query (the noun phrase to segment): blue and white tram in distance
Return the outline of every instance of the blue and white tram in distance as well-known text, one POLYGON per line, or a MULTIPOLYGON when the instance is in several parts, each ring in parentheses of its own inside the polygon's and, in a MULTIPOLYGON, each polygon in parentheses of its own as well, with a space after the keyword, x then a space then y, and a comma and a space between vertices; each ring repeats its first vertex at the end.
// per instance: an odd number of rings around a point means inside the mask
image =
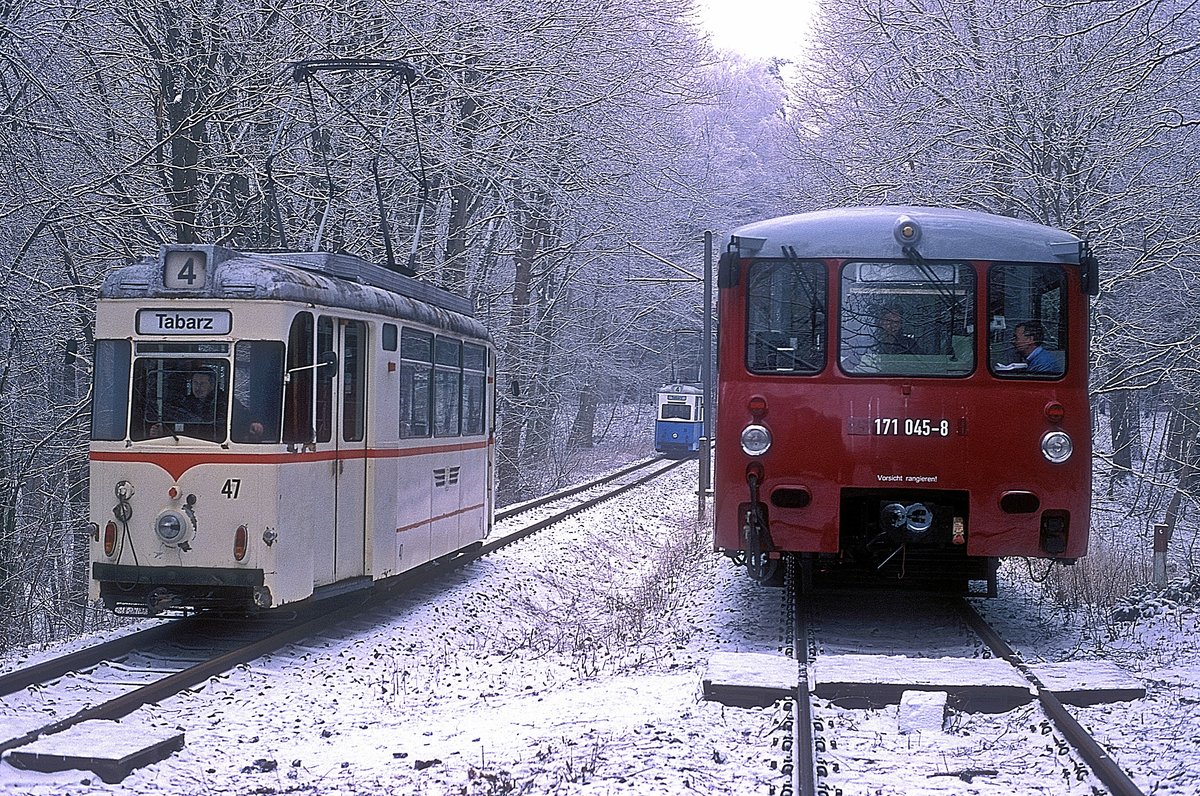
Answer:
POLYGON ((702 388, 694 385, 677 383, 664 386, 658 390, 656 401, 655 450, 661 453, 678 456, 690 456, 699 453, 699 441, 704 432, 704 405, 702 388))
POLYGON ((148 615, 204 610, 269 608, 372 583, 481 542, 491 531, 493 513, 494 349, 467 299, 349 255, 318 252, 250 253, 208 245, 166 245, 159 254, 108 274, 97 303, 90 481, 92 596, 119 613, 148 615))

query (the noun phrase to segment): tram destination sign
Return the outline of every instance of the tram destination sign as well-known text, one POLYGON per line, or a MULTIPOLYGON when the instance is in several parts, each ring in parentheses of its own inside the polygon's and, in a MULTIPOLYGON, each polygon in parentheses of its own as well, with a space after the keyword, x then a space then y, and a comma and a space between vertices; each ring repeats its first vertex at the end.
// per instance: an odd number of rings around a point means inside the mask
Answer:
POLYGON ((230 333, 232 325, 231 310, 217 309, 142 309, 137 311, 136 322, 136 330, 138 334, 149 335, 226 335, 230 333))

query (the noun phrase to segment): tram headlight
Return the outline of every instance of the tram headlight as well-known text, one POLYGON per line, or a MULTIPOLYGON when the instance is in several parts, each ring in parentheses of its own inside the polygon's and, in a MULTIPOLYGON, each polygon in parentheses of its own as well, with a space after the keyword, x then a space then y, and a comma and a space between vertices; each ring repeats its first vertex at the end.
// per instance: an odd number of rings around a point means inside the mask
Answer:
POLYGON ((155 532, 166 545, 177 546, 188 538, 191 522, 181 511, 170 509, 160 514, 155 523, 155 532))
POLYGON ((765 426, 758 424, 750 424, 743 429, 740 439, 743 452, 750 456, 761 456, 771 447, 772 439, 770 432, 765 426))
POLYGON ((1041 441, 1041 449, 1045 458, 1052 463, 1058 464, 1067 461, 1073 453, 1073 444, 1069 435, 1063 431, 1055 430, 1045 434, 1041 441))

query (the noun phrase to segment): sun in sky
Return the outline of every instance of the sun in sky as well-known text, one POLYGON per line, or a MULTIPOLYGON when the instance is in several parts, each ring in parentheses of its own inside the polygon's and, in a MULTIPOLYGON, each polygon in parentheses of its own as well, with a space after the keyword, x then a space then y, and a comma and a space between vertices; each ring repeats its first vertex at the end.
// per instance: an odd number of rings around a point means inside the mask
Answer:
POLYGON ((765 59, 775 57, 789 58, 798 55, 808 31, 811 19, 820 0, 696 0, 701 20, 718 48, 731 50, 747 56, 765 59))

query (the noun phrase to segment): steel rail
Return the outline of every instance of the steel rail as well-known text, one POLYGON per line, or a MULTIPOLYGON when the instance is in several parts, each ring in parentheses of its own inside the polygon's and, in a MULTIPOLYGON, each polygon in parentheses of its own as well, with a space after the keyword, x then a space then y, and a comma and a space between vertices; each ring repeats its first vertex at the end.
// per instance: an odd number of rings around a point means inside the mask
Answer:
POLYGON ((992 650, 1020 672, 1035 688, 1038 699, 1047 715, 1095 774, 1114 796, 1145 796, 1121 767, 1079 723, 1067 710, 1060 700, 1050 692, 1031 669, 1020 657, 996 632, 968 601, 964 599, 960 603, 964 619, 988 646, 992 650))
POLYGON ((798 678, 793 711, 791 785, 794 796, 816 796, 817 788, 815 743, 809 672, 809 629, 807 601, 810 595, 805 589, 805 582, 796 571, 797 563, 794 556, 788 556, 785 577, 791 598, 792 618, 793 653, 798 665, 798 678))
MULTIPOLYGON (((494 521, 499 522, 522 513, 558 500, 566 498, 611 481, 665 459, 667 457, 660 456, 641 461, 583 484, 578 485, 525 502, 504 507, 496 512, 494 521)), ((682 463, 687 460, 678 460, 682 463)))
POLYGON ((173 634, 187 632, 201 618, 193 616, 164 622, 158 625, 33 665, 0 675, 0 696, 7 695, 34 685, 53 681, 72 672, 92 668, 106 661, 123 656, 152 642, 157 642, 173 634))
MULTIPOLYGON (((481 549, 467 554, 477 558, 487 554, 569 517, 639 486, 682 465, 689 460, 681 459, 672 461, 664 467, 598 496, 585 501, 496 540, 485 542, 481 549)), ((661 460, 661 458, 650 460, 624 470, 600 480, 572 490, 567 495, 559 494, 557 498, 570 495, 609 481, 661 460)))
POLYGON ((0 753, 29 743, 41 736, 55 734, 85 721, 97 719, 117 720, 148 704, 161 701, 203 681, 317 632, 352 616, 362 610, 364 600, 354 599, 365 594, 360 592, 329 599, 343 604, 339 607, 310 619, 296 618, 283 629, 258 640, 179 671, 117 697, 83 709, 69 716, 16 737, 0 742, 0 753))

